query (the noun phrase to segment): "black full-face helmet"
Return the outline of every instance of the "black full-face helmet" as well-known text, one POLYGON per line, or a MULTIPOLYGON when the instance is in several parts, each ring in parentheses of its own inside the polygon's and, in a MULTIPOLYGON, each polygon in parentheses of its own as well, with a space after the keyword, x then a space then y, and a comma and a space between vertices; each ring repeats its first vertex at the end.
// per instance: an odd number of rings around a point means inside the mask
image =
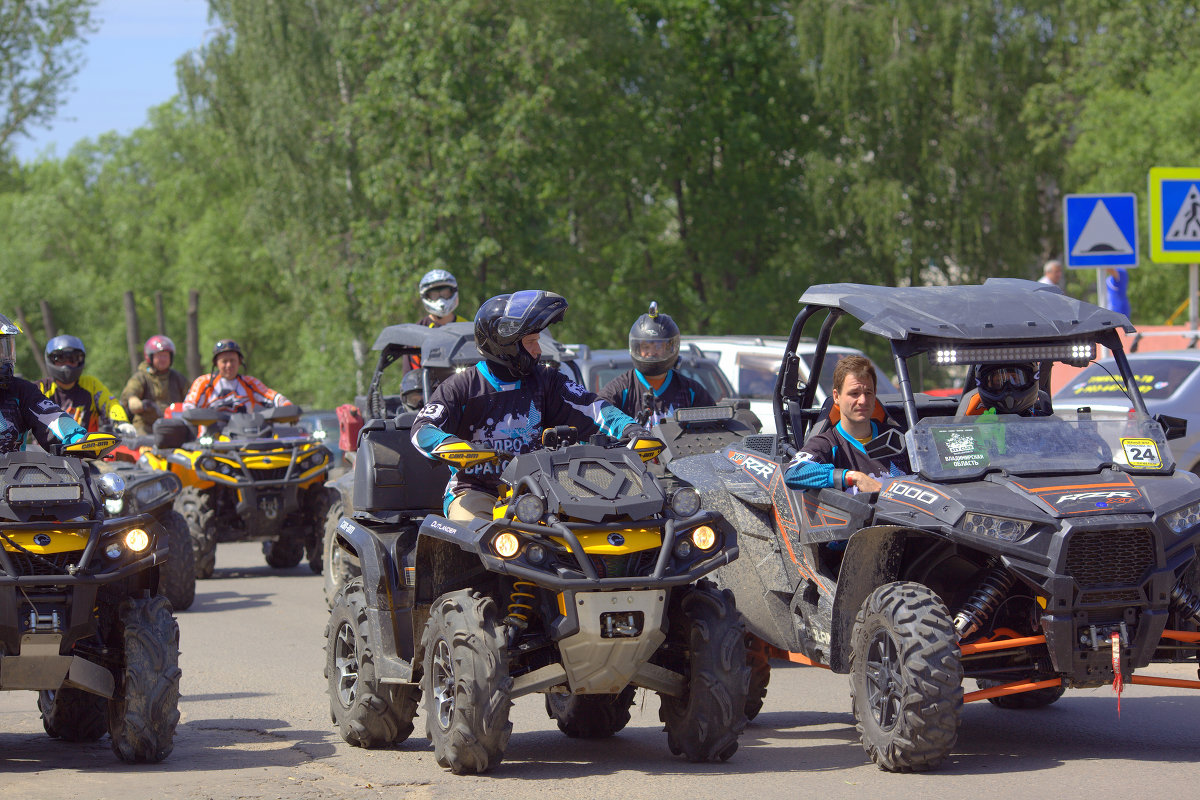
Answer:
POLYGON ((57 382, 64 384, 73 384, 77 382, 82 374, 86 360, 86 349, 82 340, 77 337, 69 335, 58 335, 49 340, 45 348, 46 367, 51 377, 57 382))
POLYGON ((407 410, 418 411, 423 407, 423 390, 420 369, 406 372, 401 381, 400 391, 403 405, 407 410))
POLYGON ((648 313, 639 317, 631 328, 629 335, 629 350, 634 364, 638 371, 647 376, 656 376, 664 374, 674 366, 678 358, 680 343, 680 331, 669 315, 659 313, 657 302, 651 302, 648 313))
POLYGON ((475 316, 474 327, 476 344, 486 360, 493 369, 500 368, 497 377, 513 380, 532 374, 538 360, 522 346, 521 339, 530 334, 537 333, 562 319, 568 306, 567 300, 556 293, 539 290, 525 290, 514 293, 496 296, 482 304, 475 316))
POLYGON ((213 368, 216 369, 217 357, 221 354, 227 352, 234 352, 238 354, 241 363, 244 367, 245 359, 244 354, 237 342, 231 339, 221 339, 213 347, 211 362, 213 368))
POLYGON ((1032 363, 1007 363, 981 365, 976 369, 979 394, 986 407, 995 409, 997 413, 1012 414, 1022 414, 1032 408, 1037 401, 1039 388, 1037 366, 1032 363))
POLYGON ((17 335, 21 334, 21 328, 5 316, 0 313, 0 387, 5 386, 15 373, 15 356, 17 335))

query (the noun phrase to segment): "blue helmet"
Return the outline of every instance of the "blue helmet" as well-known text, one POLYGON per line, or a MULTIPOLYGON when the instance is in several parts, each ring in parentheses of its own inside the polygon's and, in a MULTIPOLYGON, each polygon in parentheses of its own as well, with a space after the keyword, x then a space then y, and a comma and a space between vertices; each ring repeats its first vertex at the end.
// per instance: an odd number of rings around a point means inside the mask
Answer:
POLYGON ((73 384, 77 382, 83 371, 86 359, 86 349, 82 340, 77 337, 69 335, 59 335, 49 340, 45 348, 45 353, 47 370, 55 381, 65 384, 73 384))

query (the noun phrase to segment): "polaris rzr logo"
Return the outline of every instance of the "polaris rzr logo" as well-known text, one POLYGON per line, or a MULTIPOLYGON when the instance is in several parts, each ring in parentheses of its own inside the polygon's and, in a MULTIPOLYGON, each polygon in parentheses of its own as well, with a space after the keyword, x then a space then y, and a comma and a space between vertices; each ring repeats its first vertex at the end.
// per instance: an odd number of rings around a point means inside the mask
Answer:
POLYGON ((931 506, 937 502, 938 496, 934 493, 913 485, 894 481, 888 488, 884 496, 893 499, 907 499, 931 506))
POLYGON ((1068 502, 1087 500, 1106 500, 1115 503, 1126 503, 1131 502, 1138 496, 1134 493, 1125 491, 1114 491, 1104 492, 1097 491, 1093 492, 1085 492, 1060 496, 1055 503, 1056 505, 1068 502))
POLYGON ((762 461, 751 456, 746 456, 742 464, 743 468, 764 478, 769 478, 773 475, 777 465, 773 463, 762 461))
POLYGON ((625 537, 619 533, 614 532, 607 535, 607 543, 614 546, 622 546, 625 542, 625 537))

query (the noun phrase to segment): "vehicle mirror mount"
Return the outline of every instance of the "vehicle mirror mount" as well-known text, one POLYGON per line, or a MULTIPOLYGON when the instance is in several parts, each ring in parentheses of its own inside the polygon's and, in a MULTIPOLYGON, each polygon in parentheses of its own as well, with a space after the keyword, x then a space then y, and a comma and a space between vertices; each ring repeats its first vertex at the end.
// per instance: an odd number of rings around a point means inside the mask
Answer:
POLYGON ((896 428, 889 428, 866 444, 864 448, 868 456, 875 460, 897 457, 905 452, 905 445, 903 435, 896 428))
POLYGON ((1185 419, 1164 414, 1159 414, 1154 416, 1155 421, 1159 423, 1164 432, 1165 438, 1170 441, 1185 437, 1187 433, 1187 420, 1185 419))

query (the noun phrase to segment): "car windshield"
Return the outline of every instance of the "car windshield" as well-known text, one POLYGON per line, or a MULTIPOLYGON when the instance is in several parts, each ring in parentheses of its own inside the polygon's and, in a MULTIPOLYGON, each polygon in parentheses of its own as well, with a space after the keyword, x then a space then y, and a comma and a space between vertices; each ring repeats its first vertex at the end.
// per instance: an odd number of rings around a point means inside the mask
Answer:
MULTIPOLYGON (((1181 359, 1131 359, 1130 365, 1135 374, 1138 386, 1143 399, 1168 399, 1200 365, 1198 361, 1181 359)), ((1072 380, 1055 396, 1055 400, 1065 399, 1071 402, 1083 402, 1093 399, 1112 399, 1127 400, 1116 366, 1112 361, 1094 363, 1072 380)))
POLYGON ((1028 418, 1011 415, 986 414, 972 417, 934 417, 923 419, 905 436, 913 469, 929 480, 939 480, 977 477, 990 470, 1002 470, 1015 475, 1094 472, 1105 464, 1115 464, 1128 471, 1161 472, 1173 469, 1174 461, 1160 425, 1149 417, 1139 416, 1116 420, 1097 420, 1086 414, 1028 418))

